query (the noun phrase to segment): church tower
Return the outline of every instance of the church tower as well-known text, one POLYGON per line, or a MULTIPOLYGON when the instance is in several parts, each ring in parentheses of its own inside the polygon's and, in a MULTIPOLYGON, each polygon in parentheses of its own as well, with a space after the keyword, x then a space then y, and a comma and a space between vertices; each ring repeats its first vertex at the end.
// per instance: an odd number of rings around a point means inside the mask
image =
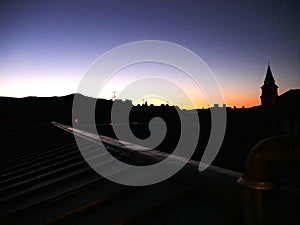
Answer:
POLYGON ((261 99, 261 105, 266 108, 272 108, 274 107, 278 97, 278 90, 277 92, 278 87, 275 83, 275 81, 269 64, 267 70, 267 71, 263 86, 261 87, 262 91, 262 93, 260 97, 261 99))

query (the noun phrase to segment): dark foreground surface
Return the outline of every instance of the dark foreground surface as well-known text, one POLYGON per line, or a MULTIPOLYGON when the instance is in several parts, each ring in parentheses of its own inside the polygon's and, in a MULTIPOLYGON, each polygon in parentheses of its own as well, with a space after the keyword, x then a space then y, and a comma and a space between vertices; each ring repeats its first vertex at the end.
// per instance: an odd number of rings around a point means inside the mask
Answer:
MULTIPOLYGON (((171 178, 157 184, 141 187, 126 186, 114 183, 102 177, 93 171, 84 161, 77 147, 73 134, 50 124, 45 124, 6 135, 2 140, 1 152, 5 150, 8 160, 1 162, 0 167, 0 216, 1 224, 113 224, 243 224, 243 187, 236 182, 241 174, 215 167, 211 167, 205 171, 200 173, 197 169, 197 162, 190 162, 178 173, 171 178)), ((277 203, 280 207, 281 224, 297 224, 300 208, 300 195, 298 189, 291 187, 282 187, 277 203)), ((109 139, 106 143, 107 148, 114 157, 124 162, 140 166, 160 161, 161 157, 153 155, 145 157, 127 151, 116 141, 109 139)), ((83 137, 79 140, 91 157, 99 157, 103 167, 110 166, 109 162, 105 160, 105 156, 96 155, 99 145, 83 137)))

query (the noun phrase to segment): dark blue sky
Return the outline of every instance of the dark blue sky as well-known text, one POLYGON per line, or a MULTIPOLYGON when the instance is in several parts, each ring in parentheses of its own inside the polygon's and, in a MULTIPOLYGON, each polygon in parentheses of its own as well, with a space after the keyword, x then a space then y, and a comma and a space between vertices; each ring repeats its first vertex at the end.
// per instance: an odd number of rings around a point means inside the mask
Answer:
POLYGON ((216 76, 224 93, 225 99, 229 105, 248 106, 259 104, 260 87, 263 81, 269 59, 280 94, 291 88, 300 88, 300 68, 299 64, 300 54, 299 42, 300 38, 300 4, 296 1, 231 1, 227 0, 187 1, 166 0, 136 1, 88 1, 1 1, 0 14, 0 95, 21 97, 29 95, 46 96, 69 94, 76 91, 76 87, 90 64, 98 57, 107 51, 121 44, 134 41, 153 39, 174 42, 188 48, 200 56, 209 66, 216 76))

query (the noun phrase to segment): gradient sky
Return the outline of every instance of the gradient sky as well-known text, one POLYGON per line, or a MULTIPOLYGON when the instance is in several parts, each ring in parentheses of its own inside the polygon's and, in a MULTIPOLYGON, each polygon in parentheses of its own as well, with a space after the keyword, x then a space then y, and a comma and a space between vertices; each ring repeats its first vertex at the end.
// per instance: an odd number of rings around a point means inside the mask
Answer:
MULTIPOLYGON (((269 60, 276 82, 279 87, 279 94, 291 89, 300 87, 300 49, 299 45, 300 35, 300 3, 296 1, 270 1, 214 0, 200 1, 178 0, 99 1, 19 1, 10 0, 0 2, 0 96, 22 97, 27 96, 58 96, 70 94, 76 92, 78 84, 91 63, 103 53, 124 43, 142 40, 162 40, 176 43, 190 49, 202 58, 214 73, 219 82, 227 105, 240 107, 244 106, 248 107, 260 104, 260 87, 263 82, 269 60)), ((174 104, 186 104, 179 99, 174 104)), ((106 98, 111 98, 112 94, 109 90, 106 98)), ((172 80, 175 75, 170 73, 168 78, 172 80)), ((136 74, 129 74, 138 78, 140 71, 136 74)), ((204 103, 199 103, 198 107, 202 107, 204 103)), ((118 91, 117 87, 110 91, 118 91)))

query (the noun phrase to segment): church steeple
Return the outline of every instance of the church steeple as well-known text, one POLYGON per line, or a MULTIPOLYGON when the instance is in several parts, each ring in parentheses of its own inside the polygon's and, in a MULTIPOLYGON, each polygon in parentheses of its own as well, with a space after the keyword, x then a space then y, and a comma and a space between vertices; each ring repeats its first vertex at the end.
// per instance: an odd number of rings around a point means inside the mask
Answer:
POLYGON ((268 66, 266 76, 264 82, 264 86, 265 84, 268 85, 275 85, 277 88, 277 85, 275 84, 275 80, 272 74, 272 72, 269 64, 268 66))
POLYGON ((268 108, 272 108, 274 107, 278 97, 278 90, 277 92, 278 87, 275 83, 275 79, 274 79, 269 63, 268 66, 267 71, 263 86, 261 87, 262 91, 261 100, 261 105, 264 107, 268 108))

